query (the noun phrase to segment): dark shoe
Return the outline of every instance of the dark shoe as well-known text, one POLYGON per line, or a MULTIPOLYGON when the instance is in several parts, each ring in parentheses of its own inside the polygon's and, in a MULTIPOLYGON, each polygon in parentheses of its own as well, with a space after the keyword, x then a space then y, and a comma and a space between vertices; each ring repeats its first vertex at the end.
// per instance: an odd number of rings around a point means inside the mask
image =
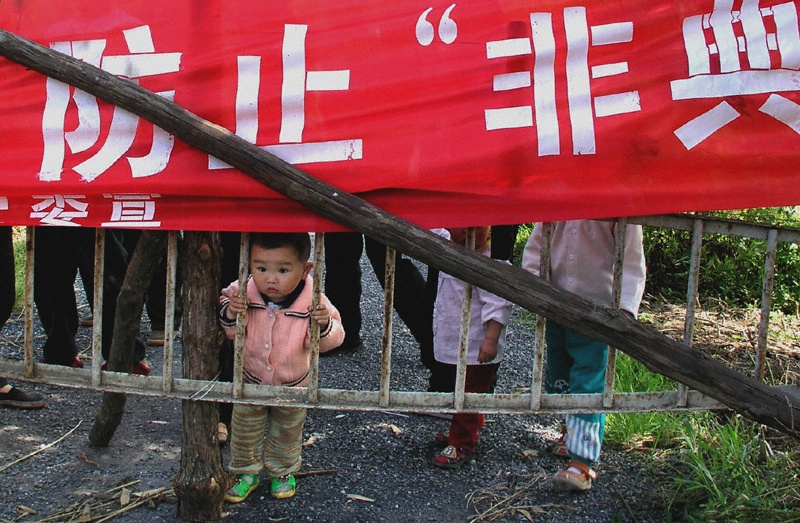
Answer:
POLYGON ((36 409, 44 407, 45 403, 43 397, 36 393, 31 393, 25 392, 13 386, 7 393, 0 393, 0 407, 5 407, 23 409, 36 409))
POLYGON ((68 364, 62 364, 54 363, 47 361, 43 359, 42 358, 41 363, 45 364, 58 365, 65 366, 73 368, 84 368, 84 365, 82 361, 77 357, 76 357, 68 364))
POLYGON ((356 353, 360 351, 365 347, 361 339, 358 339, 355 343, 351 343, 343 344, 331 350, 324 352, 320 352, 320 357, 327 357, 340 355, 347 354, 352 354, 356 353))
POLYGON ((434 464, 440 468, 453 469, 459 468, 468 462, 474 460, 474 452, 463 448, 457 448, 453 446, 447 446, 441 453, 434 458, 434 464))

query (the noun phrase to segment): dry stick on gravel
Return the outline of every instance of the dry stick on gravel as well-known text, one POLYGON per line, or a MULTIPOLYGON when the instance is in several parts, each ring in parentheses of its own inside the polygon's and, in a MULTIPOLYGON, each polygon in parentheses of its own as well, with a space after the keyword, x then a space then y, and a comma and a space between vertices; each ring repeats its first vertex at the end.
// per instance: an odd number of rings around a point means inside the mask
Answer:
POLYGON ((135 494, 139 499, 115 510, 111 508, 120 503, 118 495, 108 500, 105 496, 140 482, 137 480, 126 484, 118 486, 99 494, 94 494, 83 500, 74 503, 43 519, 37 520, 29 523, 48 523, 58 521, 79 521, 83 523, 103 523, 132 510, 151 503, 154 500, 164 498, 174 493, 172 488, 163 487, 135 494))
POLYGON ((82 424, 82 419, 72 429, 56 440, 45 446, 31 453, 1 467, 0 468, 0 472, 1 472, 16 464, 17 464, 33 456, 42 452, 47 449, 52 447, 67 437, 73 432, 82 424))
POLYGON ((302 477, 314 475, 335 474, 341 472, 340 470, 332 469, 327 469, 325 470, 316 470, 296 472, 293 475, 296 477, 302 477))
POLYGON ((626 509, 633 523, 639 523, 634 513, 622 494, 620 494, 617 490, 612 487, 612 491, 617 495, 622 502, 626 509))
MULTIPOLYGON (((489 492, 498 486, 481 489, 472 493, 469 497, 468 501, 468 505, 476 506, 478 502, 488 501, 491 507, 470 519, 470 523, 488 522, 493 521, 501 517, 507 516, 519 511, 532 508, 532 506, 526 504, 521 506, 511 504, 515 501, 522 499, 524 495, 531 493, 535 485, 548 477, 544 474, 537 474, 525 485, 516 489, 513 494, 495 503, 491 500, 494 496, 489 492)), ((537 507, 542 509, 554 507, 554 505, 538 505, 537 507)))

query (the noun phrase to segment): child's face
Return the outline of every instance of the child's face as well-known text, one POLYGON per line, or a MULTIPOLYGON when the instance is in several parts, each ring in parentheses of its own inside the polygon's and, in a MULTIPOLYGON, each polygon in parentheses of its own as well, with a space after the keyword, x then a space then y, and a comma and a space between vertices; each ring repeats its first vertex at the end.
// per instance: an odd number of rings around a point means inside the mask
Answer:
POLYGON ((267 249, 253 244, 250 254, 250 268, 253 279, 258 290, 274 302, 281 301, 295 289, 301 280, 306 278, 313 266, 312 263, 298 259, 296 250, 289 246, 267 249))

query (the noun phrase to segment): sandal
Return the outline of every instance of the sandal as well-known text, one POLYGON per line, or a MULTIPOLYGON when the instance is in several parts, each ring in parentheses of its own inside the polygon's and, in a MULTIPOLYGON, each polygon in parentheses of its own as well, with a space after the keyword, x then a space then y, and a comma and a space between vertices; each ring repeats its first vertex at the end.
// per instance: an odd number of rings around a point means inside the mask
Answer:
POLYGON ((474 452, 464 448, 457 448, 450 445, 445 448, 441 453, 434 458, 434 464, 440 468, 451 469, 459 468, 468 462, 474 460, 474 452))
POLYGON ((235 485, 228 490, 225 495, 225 501, 233 503, 238 503, 243 501, 248 497, 250 493, 256 489, 259 484, 258 474, 242 474, 235 485))
POLYGON ((570 490, 577 491, 585 491, 591 489, 593 480, 597 479, 597 473, 584 463, 574 460, 569 462, 567 469, 557 473, 553 478, 554 485, 570 490))
POLYGON ((296 480, 293 475, 290 474, 275 478, 272 478, 271 483, 271 494, 274 498, 281 499, 292 498, 295 494, 297 489, 296 484, 296 480))
POLYGON ((561 429, 561 435, 559 439, 550 447, 550 453, 556 456, 560 457, 569 458, 571 457, 567 444, 567 440, 568 434, 566 425, 562 424, 561 429))
POLYGON ((559 439, 549 448, 549 452, 554 455, 559 457, 570 458, 571 456, 568 449, 567 442, 568 433, 566 425, 562 423, 560 428, 561 430, 561 435, 559 439))
POLYGON ((229 434, 225 423, 220 422, 217 426, 217 440, 219 445, 222 446, 227 443, 229 434))

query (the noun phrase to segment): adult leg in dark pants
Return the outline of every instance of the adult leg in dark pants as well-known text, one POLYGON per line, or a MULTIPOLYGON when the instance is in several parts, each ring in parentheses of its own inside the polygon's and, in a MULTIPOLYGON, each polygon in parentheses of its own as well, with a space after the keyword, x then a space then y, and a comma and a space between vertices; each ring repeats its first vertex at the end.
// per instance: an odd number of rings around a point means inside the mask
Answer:
MULTIPOLYGON (((80 229, 61 227, 36 227, 35 233, 34 278, 34 300, 41 323, 47 337, 43 349, 42 363, 76 367, 83 367, 83 363, 77 358, 79 350, 74 338, 78 327, 78 313, 74 285, 80 258, 80 229)), ((91 235, 94 229, 89 229, 91 235)))
MULTIPOLYGON (((395 274, 394 307, 400 317, 420 345, 420 358, 423 364, 430 370, 433 366, 433 341, 432 320, 433 302, 425 303, 430 299, 431 293, 427 289, 426 280, 411 259, 398 254, 395 261, 395 274)), ((372 239, 365 237, 366 251, 374 272, 383 288, 385 281, 386 246, 372 239)))
MULTIPOLYGON (((5 325, 11 314, 15 300, 16 291, 15 278, 15 269, 12 233, 12 227, 0 227, 0 328, 5 325)), ((30 409, 43 407, 45 403, 42 396, 38 394, 25 392, 16 387, 11 386, 5 378, 0 378, 0 406, 5 407, 30 409)))
POLYGON ((340 312, 345 333, 345 339, 341 346, 341 351, 354 351, 359 349, 363 346, 360 334, 362 323, 362 316, 360 306, 362 290, 360 260, 363 250, 363 236, 359 233, 345 232, 325 233, 325 294, 332 303, 340 312))
MULTIPOLYGON (((36 240, 34 298, 47 338, 43 351, 43 362, 69 366, 83 366, 77 356, 79 350, 75 341, 78 324, 78 314, 74 286, 75 279, 79 267, 82 275, 93 274, 95 230, 90 228, 38 227, 36 231, 36 240)), ((112 340, 117 298, 127 269, 127 256, 117 231, 107 230, 104 257, 105 271, 103 285, 103 307, 102 356, 107 360, 112 340)), ((137 338, 135 344, 133 360, 135 369, 144 375, 150 370, 145 363, 146 350, 144 344, 137 338)), ((94 282, 89 276, 83 278, 87 298, 93 307, 94 282)))

